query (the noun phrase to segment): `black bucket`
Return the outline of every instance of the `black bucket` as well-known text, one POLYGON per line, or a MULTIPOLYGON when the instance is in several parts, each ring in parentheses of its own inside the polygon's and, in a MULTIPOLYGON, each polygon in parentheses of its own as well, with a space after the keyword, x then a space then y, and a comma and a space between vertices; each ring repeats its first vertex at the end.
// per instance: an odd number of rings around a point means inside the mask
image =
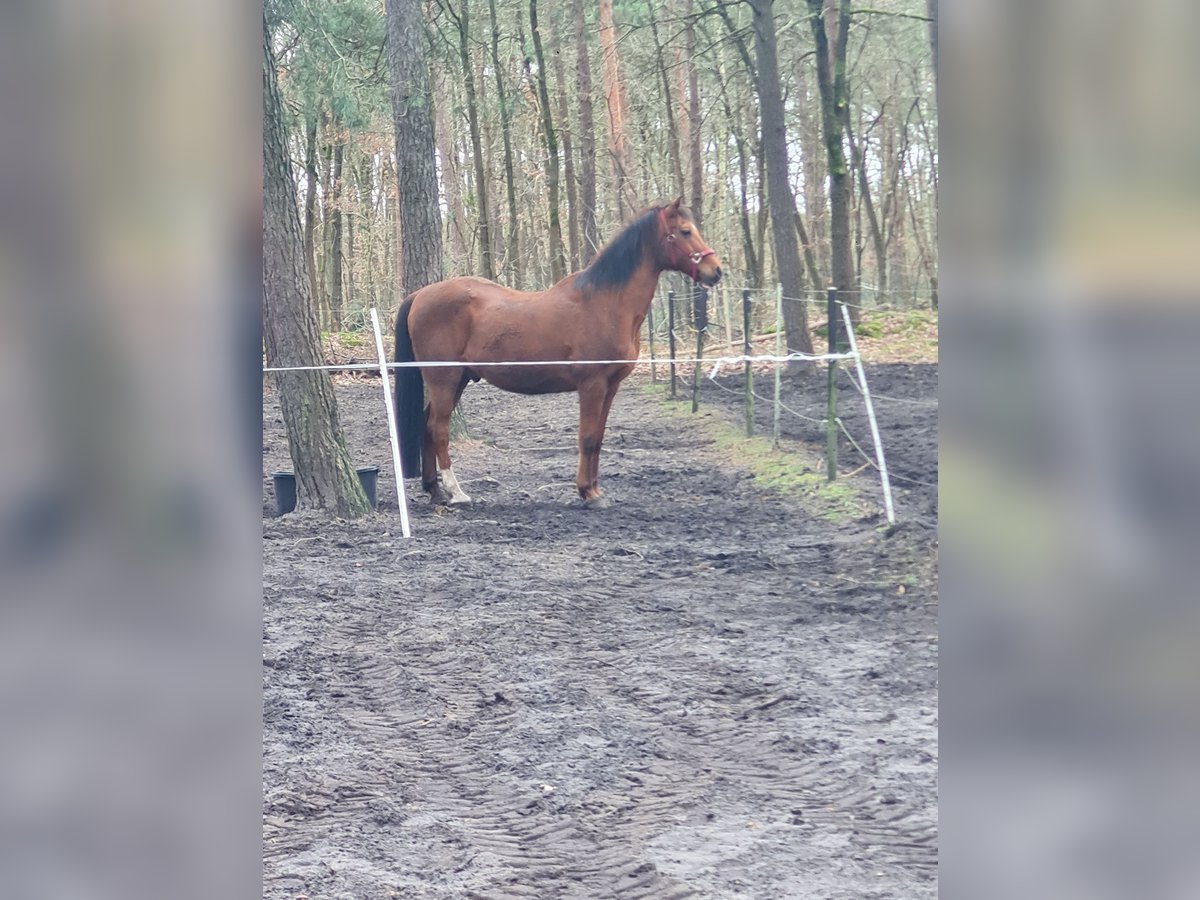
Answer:
MULTIPOLYGON (((277 514, 281 516, 294 511, 297 501, 295 475, 290 472, 272 472, 276 501, 277 514)), ((377 509, 377 478, 380 470, 378 466, 370 466, 356 469, 359 479, 371 509, 377 509)))
POLYGON ((369 504, 372 510, 377 509, 377 477, 380 470, 378 466, 370 466, 356 469, 358 476, 369 504))
POLYGON ((283 515, 291 512, 295 509, 297 500, 295 475, 290 472, 271 472, 274 486, 277 515, 283 515))

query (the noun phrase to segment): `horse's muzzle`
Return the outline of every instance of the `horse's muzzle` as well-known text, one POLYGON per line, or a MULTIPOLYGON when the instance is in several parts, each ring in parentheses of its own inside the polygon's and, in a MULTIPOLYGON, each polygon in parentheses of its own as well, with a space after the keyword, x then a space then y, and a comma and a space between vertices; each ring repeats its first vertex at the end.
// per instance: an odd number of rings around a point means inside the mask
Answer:
POLYGON ((721 280, 722 274, 722 269, 718 264, 711 273, 698 272, 697 280, 706 286, 710 287, 715 285, 721 280))

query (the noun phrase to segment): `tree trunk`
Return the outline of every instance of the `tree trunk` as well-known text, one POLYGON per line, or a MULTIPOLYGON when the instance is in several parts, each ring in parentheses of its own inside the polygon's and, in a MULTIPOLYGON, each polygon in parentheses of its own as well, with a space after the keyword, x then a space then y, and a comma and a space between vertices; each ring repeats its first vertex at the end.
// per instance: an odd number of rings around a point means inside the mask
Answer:
POLYGON ((557 106, 563 155, 563 172, 566 185, 568 217, 568 243, 571 271, 578 271, 581 267, 578 196, 573 147, 562 52, 558 48, 570 46, 562 33, 560 14, 556 10, 551 20, 556 48, 554 52, 554 70, 557 89, 557 106))
POLYGON ((795 203, 789 180, 785 116, 779 74, 773 0, 753 0, 756 68, 768 196, 777 270, 784 295, 784 326, 789 350, 812 353, 812 344, 807 325, 806 303, 802 302, 803 280, 797 234, 794 222, 795 203))
POLYGON ((619 218, 623 223, 638 206, 634 191, 635 180, 626 127, 626 103, 617 45, 617 39, 613 15, 612 0, 599 0, 599 35, 602 52, 602 76, 609 120, 609 146, 612 164, 619 218))
POLYGON ((832 274, 834 286, 852 298, 850 310, 854 322, 858 321, 859 310, 856 301, 858 285, 855 281, 850 216, 850 199, 851 177, 844 152, 843 111, 847 106, 846 52, 849 24, 849 0, 807 0, 810 11, 810 22, 816 45, 816 66, 822 113, 822 129, 825 141, 829 179, 832 274), (828 12, 830 20, 836 19, 836 32, 832 42, 828 39, 826 18, 822 12, 828 12), (827 10, 822 10, 825 3, 829 4, 827 10))
POLYGON ((587 38, 587 30, 583 0, 573 0, 574 27, 577 52, 577 90, 581 164, 580 214, 582 238, 581 265, 587 267, 600 247, 596 218, 596 148, 592 94, 593 89, 587 38))
POLYGON ((481 275, 490 280, 496 279, 492 255, 493 247, 491 238, 489 192, 483 156, 475 80, 470 48, 469 0, 463 0, 457 16, 457 23, 459 35, 459 54, 464 80, 466 103, 474 173, 474 190, 477 206, 481 275))
POLYGON ((690 175, 690 190, 688 194, 688 205, 698 228, 703 228, 703 143, 701 131, 701 107, 698 72, 695 62, 696 48, 694 22, 692 15, 694 8, 694 0, 687 0, 687 22, 684 38, 684 63, 686 67, 688 90, 686 144, 688 151, 690 175))
MULTIPOLYGON (((347 205, 347 213, 345 217, 345 240, 343 256, 343 268, 344 298, 342 314, 343 323, 338 330, 344 330, 344 317, 347 309, 352 309, 356 295, 354 268, 355 256, 355 217, 358 206, 357 191, 353 203, 347 205)), ((349 171, 353 172, 352 159, 349 171)))
MULTIPOLYGON (((798 100, 796 111, 800 141, 803 179, 804 214, 810 237, 809 247, 813 255, 817 271, 828 271, 829 252, 828 247, 826 175, 824 159, 825 153, 818 118, 813 112, 814 107, 819 108, 819 98, 814 96, 809 85, 808 72, 809 60, 802 57, 797 60, 795 69, 798 100)), ((829 279, 822 277, 814 279, 814 286, 825 285, 829 279)))
POLYGON ((852 158, 858 178, 860 203, 867 216, 869 230, 876 262, 876 284, 879 291, 884 295, 888 289, 887 262, 882 229, 873 200, 867 173, 866 159, 865 134, 857 140, 849 127, 849 116, 847 112, 846 117, 847 136, 849 140, 852 158))
POLYGON ((738 167, 739 203, 738 216, 741 229, 747 279, 751 288, 759 288, 763 286, 761 282, 761 267, 751 227, 749 204, 748 143, 730 104, 724 71, 718 79, 722 104, 726 118, 726 125, 734 139, 738 158, 738 167))
POLYGON ((341 331, 343 326, 343 260, 342 177, 345 144, 344 135, 335 121, 336 136, 334 145, 331 175, 332 191, 330 220, 331 224, 331 275, 329 293, 330 331, 341 331))
POLYGON ((796 230, 800 243, 807 272, 814 289, 820 290, 824 283, 821 277, 816 258, 812 248, 813 243, 805 226, 804 220, 798 208, 794 209, 794 221, 796 230))
MULTIPOLYGON (((940 81, 938 75, 938 0, 927 0, 927 10, 934 77, 934 109, 935 119, 940 109, 940 81)), ((933 182, 934 204, 933 227, 933 243, 936 248, 938 241, 939 213, 940 209, 939 184, 936 174, 937 170, 935 163, 933 170, 934 174, 933 182)), ((933 308, 938 309, 936 264, 933 264, 934 274, 930 275, 933 308)), ((937 159, 936 135, 932 142, 935 146, 931 147, 932 158, 937 159)), ((935 122, 935 134, 939 128, 935 122)))
POLYGON ((439 84, 439 98, 442 102, 436 104, 433 110, 436 147, 441 160, 440 172, 442 195, 446 200, 449 220, 446 225, 451 256, 451 265, 456 268, 466 268, 469 263, 469 246, 466 235, 467 227, 464 218, 463 179, 459 163, 458 146, 447 120, 447 110, 453 103, 444 79, 439 84))
POLYGON ((394 150, 387 154, 388 164, 391 180, 392 232, 390 236, 391 241, 393 264, 393 276, 390 286, 393 292, 392 305, 397 308, 403 296, 402 288, 403 278, 403 239, 398 182, 399 177, 394 150))
POLYGON ((496 9, 496 0, 489 0, 489 9, 491 32, 491 53, 501 120, 505 172, 506 194, 508 214, 507 233, 504 267, 507 281, 519 289, 521 285, 518 275, 519 243, 518 220, 515 185, 511 113, 504 85, 499 54, 499 30, 496 9))
POLYGON ((318 322, 328 326, 330 320, 327 282, 330 254, 330 220, 331 216, 333 140, 329 133, 329 122, 327 117, 323 117, 323 124, 327 140, 323 147, 321 171, 322 186, 320 203, 321 215, 321 240, 316 277, 320 293, 313 299, 318 305, 318 322))
POLYGON ((319 280, 317 276, 315 242, 315 230, 317 185, 319 177, 318 170, 317 139, 317 118, 315 114, 309 116, 306 121, 305 165, 306 183, 304 228, 303 233, 304 255, 310 278, 310 295, 317 309, 321 307, 321 296, 319 280))
POLYGON ((392 102, 394 119, 403 268, 401 286, 403 296, 443 278, 441 221, 438 199, 431 98, 428 76, 428 59, 420 0, 386 0, 387 45, 392 85, 392 102))
MULTIPOLYGON (((264 15, 263 24, 263 289, 264 337, 267 361, 269 366, 309 366, 321 364, 319 334, 304 247, 271 42, 271 31, 264 15)), ((357 518, 371 511, 339 427, 336 401, 329 376, 325 371, 276 372, 276 381, 298 488, 298 500, 303 506, 324 510, 344 518, 357 518)))
POLYGON ((546 147, 546 177, 549 208, 549 249, 552 280, 556 283, 566 275, 563 253, 563 240, 559 214, 559 159, 556 132, 553 124, 547 84, 546 69, 537 11, 537 0, 529 0, 531 32, 538 71, 536 80, 546 147))
POLYGON ((685 196, 685 185, 681 155, 679 131, 676 124, 675 113, 675 101, 672 95, 671 86, 662 46, 652 5, 650 9, 650 26, 655 46, 657 66, 660 76, 666 124, 666 135, 672 170, 672 184, 670 190, 671 195, 681 197, 685 196))
POLYGON ((938 76, 938 0, 926 0, 926 12, 929 20, 928 24, 935 86, 935 106, 937 103, 940 84, 938 76))

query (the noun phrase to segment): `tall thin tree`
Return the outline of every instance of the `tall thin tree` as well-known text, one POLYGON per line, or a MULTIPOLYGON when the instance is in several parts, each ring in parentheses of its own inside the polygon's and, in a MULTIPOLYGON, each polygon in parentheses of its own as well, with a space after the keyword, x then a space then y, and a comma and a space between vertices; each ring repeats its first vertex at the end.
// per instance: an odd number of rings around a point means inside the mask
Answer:
POLYGON ((596 145, 592 93, 593 89, 583 0, 573 0, 573 16, 577 55, 577 92, 581 166, 580 213, 582 238, 581 265, 588 266, 600 247, 596 216, 597 191, 596 186, 596 145))
POLYGON ((478 227, 480 258, 483 277, 494 280, 493 245, 491 238, 491 215, 489 199, 489 187, 483 153, 478 108, 478 100, 472 59, 469 8, 470 0, 463 0, 457 13, 447 4, 445 8, 455 23, 458 33, 458 48, 463 77, 474 174, 474 192, 478 213, 478 227))
POLYGON ((568 217, 568 245, 571 271, 581 269, 580 255, 579 204, 574 155, 574 144, 570 122, 562 48, 570 46, 562 31, 560 10, 554 9, 551 19, 554 42, 553 63, 556 85, 556 103, 563 160, 563 175, 566 189, 568 217))
POLYGON ((343 304, 344 236, 342 207, 343 185, 343 172, 345 149, 345 133, 335 118, 334 123, 335 135, 333 149, 331 174, 332 194, 330 205, 330 228, 331 276, 328 294, 329 302, 330 330, 340 331, 342 327, 343 304))
POLYGON ((505 182, 508 216, 504 263, 505 278, 517 288, 521 287, 518 276, 519 237, 512 135, 512 116, 503 76, 499 50, 500 36, 495 0, 489 0, 489 14, 491 30, 490 51, 500 113, 504 154, 505 182))
POLYGON ((850 18, 850 0, 807 0, 810 13, 809 19, 816 46, 816 67, 822 114, 822 129, 826 150, 829 179, 831 259, 833 284, 840 291, 852 298, 852 320, 857 321, 859 309, 851 237, 850 210, 851 177, 844 147, 845 116, 842 111, 848 107, 846 56, 850 18), (829 31, 831 23, 834 30, 831 41, 829 31))
POLYGON ((563 239, 560 221, 559 202, 559 159, 557 139, 549 98, 545 60, 538 19, 537 0, 530 0, 529 6, 531 30, 537 68, 536 80, 546 149, 546 177, 549 206, 549 251, 552 280, 556 283, 566 275, 563 253, 563 239))
MULTIPOLYGON (((264 341, 268 366, 308 367, 322 365, 318 328, 297 203, 269 23, 263 15, 263 291, 264 341)), ((288 371, 275 374, 301 505, 323 510, 344 518, 357 518, 371 511, 339 426, 336 400, 328 374, 323 371, 288 371)))
POLYGON ((627 131, 627 108, 614 19, 612 0, 599 0, 599 35, 602 54, 602 75, 609 119, 609 146, 614 178, 614 184, 619 218, 623 221, 637 206, 634 186, 636 182, 627 131))
POLYGON ((318 310, 321 306, 321 296, 316 267, 315 238, 316 202, 318 178, 317 133, 317 115, 311 114, 306 117, 305 170, 306 189, 305 194, 305 209, 303 239, 306 264, 310 275, 312 300, 318 310))
POLYGON ((696 64, 696 47, 694 13, 694 0, 688 0, 686 24, 684 35, 684 54, 683 65, 686 69, 688 98, 685 137, 690 175, 690 188, 688 192, 688 203, 697 227, 703 229, 703 180, 704 172, 701 103, 698 68, 696 64))
POLYGON ((777 271, 785 298, 783 306, 785 332, 789 349, 812 353, 812 344, 807 325, 806 305, 803 301, 803 276, 794 218, 796 210, 788 172, 788 157, 785 113, 778 67, 777 40, 773 0, 753 0, 757 90, 759 97, 763 153, 765 157, 766 183, 777 271))
POLYGON ((402 270, 400 274, 401 296, 443 278, 441 219, 439 210, 431 97, 428 72, 428 53, 420 0, 386 0, 387 46, 391 76, 400 220, 402 270))

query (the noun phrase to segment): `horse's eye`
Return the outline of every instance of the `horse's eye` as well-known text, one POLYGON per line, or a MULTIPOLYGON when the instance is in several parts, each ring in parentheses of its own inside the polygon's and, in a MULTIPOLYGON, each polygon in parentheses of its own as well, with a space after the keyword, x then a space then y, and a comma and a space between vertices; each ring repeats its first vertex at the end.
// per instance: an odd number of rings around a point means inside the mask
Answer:
POLYGON ((692 232, 688 229, 682 229, 680 233, 684 237, 690 237, 692 232))

